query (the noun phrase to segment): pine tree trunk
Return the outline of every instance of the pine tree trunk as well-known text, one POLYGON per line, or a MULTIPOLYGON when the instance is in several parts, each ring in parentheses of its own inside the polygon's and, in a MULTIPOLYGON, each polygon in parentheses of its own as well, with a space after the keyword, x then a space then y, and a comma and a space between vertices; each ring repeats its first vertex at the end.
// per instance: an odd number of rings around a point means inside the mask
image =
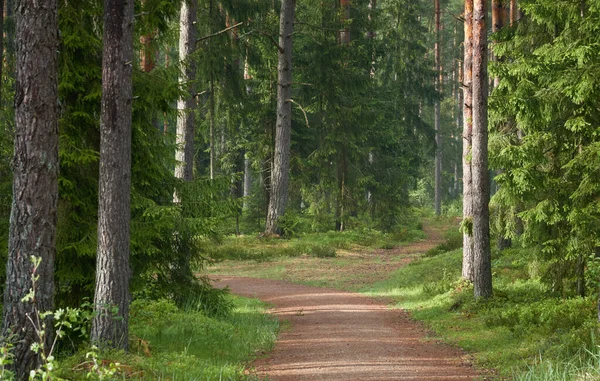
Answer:
MULTIPOLYGON (((434 107, 434 116, 435 138, 436 145, 435 154, 435 210, 436 215, 441 215, 441 200, 442 186, 441 182, 442 162, 442 144, 440 127, 441 121, 440 100, 436 100, 434 107)), ((435 46, 434 50, 435 70, 437 74, 435 80, 435 88, 441 97, 442 89, 441 49, 441 17, 440 0, 434 0, 435 22, 435 46)))
POLYGON ((103 87, 101 106, 101 125, 99 193, 98 249, 97 256, 94 304, 98 313, 93 319, 91 337, 92 342, 105 346, 128 349, 129 281, 130 277, 129 254, 131 161, 132 85, 133 33, 133 22, 134 0, 104 0, 103 71, 102 79, 103 87))
POLYGON ((473 282, 473 248, 472 225, 473 218, 472 191, 472 160, 471 156, 472 142, 472 73, 473 51, 473 0, 465 0, 464 44, 463 94, 464 105, 463 103, 463 250, 462 277, 467 280, 473 282))
POLYGON ((489 211, 490 183, 488 165, 488 119, 487 115, 488 95, 487 56, 488 51, 486 22, 487 16, 486 0, 474 0, 473 25, 473 125, 472 148, 473 218, 474 266, 474 291, 475 299, 492 297, 491 261, 489 227, 489 211))
POLYGON ((188 181, 193 181, 193 175, 194 142, 195 124, 194 116, 195 104, 195 86, 196 66, 191 56, 195 50, 196 38, 197 0, 188 0, 182 2, 180 16, 179 59, 184 66, 181 72, 179 79, 180 84, 184 90, 182 97, 178 101, 178 109, 176 137, 177 147, 176 156, 177 164, 175 170, 175 177, 188 181))
POLYGON ((284 0, 281 7, 279 41, 278 82, 277 107, 277 115, 274 158, 271 181, 271 195, 268 210, 266 225, 266 233, 279 233, 278 220, 285 212, 288 196, 290 157, 291 129, 291 103, 292 65, 292 35, 296 0, 284 0))
POLYGON ((518 7, 517 0, 510 0, 509 13, 510 26, 512 26, 516 23, 518 16, 518 7))
MULTIPOLYGON (((11 333, 15 335, 14 360, 12 366, 19 380, 27 380, 30 371, 40 365, 40 357, 30 350, 31 344, 39 340, 27 316, 36 321, 36 310, 41 313, 53 309, 54 277, 54 263, 56 248, 56 235, 58 187, 58 55, 58 45, 57 0, 44 1, 22 0, 16 10, 16 36, 18 43, 16 62, 15 124, 16 128, 13 165, 13 199, 10 222, 6 285, 4 293, 3 334, 5 338, 11 333), (22 298, 32 289, 32 268, 31 255, 40 258, 41 262, 35 274, 39 277, 36 283, 35 298, 32 302, 23 302, 22 298)), ((49 351, 52 336, 50 331, 43 350, 49 351)), ((46 322, 51 327, 51 319, 46 322)))

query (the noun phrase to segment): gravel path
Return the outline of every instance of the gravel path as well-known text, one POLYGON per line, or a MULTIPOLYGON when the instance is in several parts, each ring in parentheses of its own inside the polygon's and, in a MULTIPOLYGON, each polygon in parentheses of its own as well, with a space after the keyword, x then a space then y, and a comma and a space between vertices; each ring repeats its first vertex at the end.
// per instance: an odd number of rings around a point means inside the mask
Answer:
POLYGON ((232 292, 240 295, 259 298, 274 307, 269 311, 283 321, 290 322, 290 327, 282 331, 273 352, 266 359, 260 359, 253 364, 255 373, 260 376, 267 376, 270 380, 473 380, 479 375, 468 363, 463 352, 453 347, 425 340, 427 333, 420 325, 409 318, 407 313, 401 310, 390 310, 383 302, 359 294, 295 284, 282 281, 225 276, 213 276, 218 287, 229 286, 232 292))

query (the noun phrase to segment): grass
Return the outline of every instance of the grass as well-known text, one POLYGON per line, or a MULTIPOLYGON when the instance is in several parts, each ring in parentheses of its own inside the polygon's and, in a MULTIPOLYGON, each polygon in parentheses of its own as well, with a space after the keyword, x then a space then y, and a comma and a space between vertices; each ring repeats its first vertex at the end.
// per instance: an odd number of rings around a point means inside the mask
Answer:
MULTIPOLYGON (((279 328, 276 318, 265 314, 265 306, 258 300, 231 296, 235 308, 229 316, 218 318, 210 318, 199 312, 180 310, 167 300, 149 302, 136 301, 132 304, 130 327, 130 353, 116 352, 106 352, 101 354, 103 364, 120 363, 120 370, 114 379, 155 380, 241 380, 254 379, 246 370, 247 365, 254 359, 271 350, 279 328)), ((71 380, 84 380, 91 365, 84 353, 79 353, 61 363, 62 373, 58 376, 71 380)))
POLYGON ((376 248, 390 249, 396 246, 425 237, 423 231, 416 228, 410 228, 403 227, 392 233, 384 233, 371 229, 363 229, 340 232, 333 231, 322 233, 314 233, 304 234, 290 239, 268 238, 262 238, 255 236, 228 236, 220 246, 212 243, 206 243, 205 250, 208 256, 217 262, 227 260, 264 262, 276 260, 287 257, 311 256, 321 258, 334 258, 339 250, 352 250, 357 251, 376 248))
MULTIPOLYGON (((509 250, 495 256, 493 262, 495 296, 491 300, 483 302, 473 302, 472 287, 460 280, 461 250, 455 250, 428 257, 424 257, 395 272, 389 279, 377 283, 363 290, 367 295, 390 298, 396 307, 408 309, 415 319, 423 321, 445 341, 462 347, 473 355, 477 364, 484 368, 493 369, 501 377, 528 380, 557 380, 577 378, 555 378, 560 374, 583 374, 580 367, 573 368, 572 363, 586 364, 592 353, 581 348, 595 349, 592 338, 598 328, 595 316, 595 300, 591 298, 576 298, 564 299, 550 296, 538 276, 530 276, 531 256, 523 250, 509 250), (540 356, 545 360, 534 364, 540 356), (547 373, 551 370, 555 371, 552 377, 547 373)), ((594 357, 597 364, 599 357, 594 357)))

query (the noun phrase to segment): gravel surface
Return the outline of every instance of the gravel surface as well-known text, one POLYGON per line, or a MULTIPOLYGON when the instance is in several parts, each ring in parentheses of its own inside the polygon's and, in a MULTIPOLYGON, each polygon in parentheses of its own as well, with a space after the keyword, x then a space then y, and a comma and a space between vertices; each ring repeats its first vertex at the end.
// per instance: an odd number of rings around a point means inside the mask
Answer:
POLYGON ((405 311, 389 309, 382 301, 355 293, 344 292, 331 289, 306 286, 282 281, 217 275, 213 277, 218 287, 229 286, 233 293, 245 296, 258 298, 272 305, 270 312, 283 321, 289 322, 289 327, 281 332, 273 352, 266 357, 254 362, 252 372, 262 377, 268 376, 269 380, 472 380, 479 376, 470 365, 464 351, 436 342, 426 340, 427 333, 420 324, 412 321, 405 311))

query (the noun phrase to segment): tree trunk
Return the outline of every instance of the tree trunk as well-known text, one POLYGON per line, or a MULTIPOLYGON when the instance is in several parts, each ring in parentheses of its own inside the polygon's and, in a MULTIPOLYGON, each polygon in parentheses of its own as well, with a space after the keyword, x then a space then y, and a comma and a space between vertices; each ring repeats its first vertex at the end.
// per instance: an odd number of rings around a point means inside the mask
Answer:
MULTIPOLYGON (((16 62, 15 124, 16 128, 13 165, 13 199, 10 222, 6 285, 4 293, 3 334, 6 338, 10 333, 15 334, 14 361, 12 365, 18 380, 27 380, 31 369, 36 369, 40 364, 40 357, 30 350, 31 344, 39 341, 29 317, 37 321, 37 313, 53 310, 54 276, 54 263, 56 248, 56 235, 58 187, 58 44, 57 0, 44 1, 22 0, 16 10, 16 36, 18 43, 16 62), (36 271, 35 298, 30 302, 21 301, 32 289, 33 266, 31 256, 39 257, 42 261, 36 271)), ((52 335, 49 331, 44 348, 46 354, 50 347, 52 335)), ((51 327, 51 319, 45 322, 51 327)))
POLYGON ((266 224, 266 232, 271 234, 280 232, 278 225, 278 220, 285 212, 288 196, 291 132, 291 103, 292 65, 292 35, 296 0, 284 0, 281 7, 279 41, 278 82, 277 107, 277 115, 274 158, 271 183, 272 190, 269 205, 266 224))
POLYGON ((4 6, 4 0, 0 0, 0 93, 1 95, 1 90, 2 78, 4 62, 4 17, 5 11, 4 6))
POLYGON ((209 161, 209 171, 210 179, 213 180, 215 175, 215 153, 216 149, 215 136, 215 107, 214 84, 214 78, 212 73, 210 74, 209 85, 210 90, 209 97, 209 144, 210 148, 209 153, 210 154, 209 161))
MULTIPOLYGON (((495 33, 499 31, 503 28, 504 24, 504 20, 505 8, 503 0, 492 0, 492 32, 495 33)), ((500 78, 499 76, 494 77, 493 86, 495 88, 497 88, 499 84, 500 78)), ((495 62, 498 60, 495 54, 493 58, 495 62)))
POLYGON ((194 112, 195 110, 195 86, 196 66, 191 56, 195 49, 196 41, 197 0, 188 0, 182 2, 180 16, 179 59, 183 67, 179 78, 179 82, 184 91, 178 102, 178 109, 176 137, 177 147, 176 156, 177 164, 175 170, 175 177, 188 181, 193 181, 194 136, 195 128, 194 112))
POLYGON ((518 19, 518 7, 517 0, 510 0, 509 13, 510 26, 514 25, 518 19))
POLYGON ((248 210, 249 206, 249 197, 251 196, 252 178, 250 160, 246 154, 244 158, 244 168, 243 195, 244 199, 243 204, 243 210, 248 210))
MULTIPOLYGON (((435 143, 436 141, 435 156, 435 213, 437 216, 441 215, 441 200, 442 186, 441 182, 442 162, 442 146, 440 126, 441 121, 440 100, 436 100, 434 107, 434 109, 435 143)), ((435 22, 435 43, 434 52, 435 70, 437 74, 435 78, 435 87, 441 98, 442 90, 442 81, 443 77, 441 65, 441 17, 440 0, 434 0, 435 22)))
POLYGON ((492 297, 492 283, 489 226, 489 213, 490 183, 488 167, 488 118, 487 113, 488 95, 487 54, 488 53, 486 21, 487 15, 486 0, 474 0, 473 25, 473 121, 472 151, 473 215, 474 270, 474 294, 476 299, 492 297))
POLYGON ((473 216, 472 193, 472 160, 471 156, 472 140, 472 72, 473 50, 473 0, 465 0, 464 44, 463 94, 464 105, 463 103, 463 252, 462 277, 467 280, 473 282, 473 247, 472 226, 473 216))
POLYGON ((350 17, 350 0, 340 0, 341 16, 341 22, 344 26, 342 30, 340 31, 339 35, 339 39, 340 45, 348 45, 350 42, 350 29, 346 24, 350 17))
POLYGON ((130 278, 129 255, 131 159, 132 85, 132 76, 134 0, 104 0, 103 69, 102 82, 100 161, 99 192, 98 243, 94 304, 98 314, 93 318, 91 337, 92 342, 105 346, 127 349, 128 343, 129 282, 130 278))

